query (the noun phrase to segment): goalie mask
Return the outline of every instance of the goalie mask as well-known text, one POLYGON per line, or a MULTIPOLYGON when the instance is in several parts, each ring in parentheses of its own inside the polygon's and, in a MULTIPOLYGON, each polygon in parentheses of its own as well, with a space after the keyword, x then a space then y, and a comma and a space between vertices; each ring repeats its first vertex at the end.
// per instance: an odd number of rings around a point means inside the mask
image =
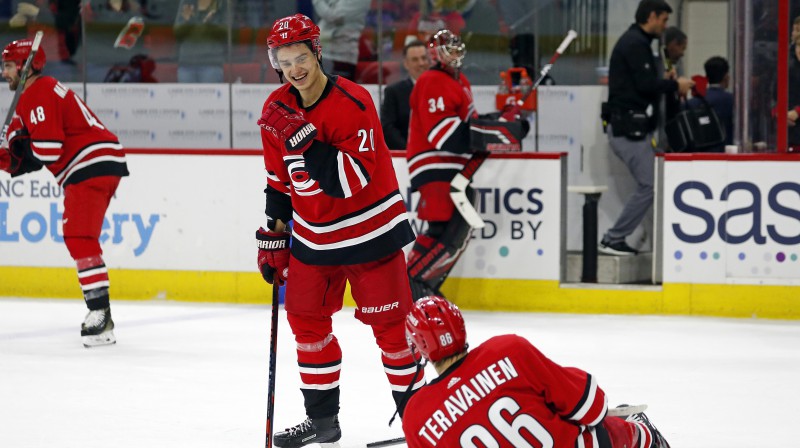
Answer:
POLYGON ((441 297, 435 296, 428 296, 420 299, 416 302, 407 316, 405 324, 407 341, 413 353, 418 352, 426 359, 433 363, 462 352, 467 348, 465 324, 460 310, 453 304, 441 297))
POLYGON ((446 29, 442 29, 435 33, 429 40, 428 45, 432 60, 441 63, 443 66, 458 70, 462 67, 464 58, 466 55, 466 46, 457 35, 446 29))
MULTIPOLYGON (((2 61, 7 62, 11 61, 16 63, 17 69, 21 70, 24 65, 26 60, 31 52, 33 41, 29 39, 22 39, 13 41, 6 46, 2 53, 2 61)), ((40 46, 31 63, 31 67, 34 72, 39 72, 44 68, 46 60, 44 49, 40 46)))
POLYGON ((267 42, 270 62, 273 68, 281 71, 277 57, 277 51, 280 47, 300 43, 306 43, 316 58, 319 59, 321 53, 320 32, 320 28, 308 17, 302 14, 295 14, 295 15, 276 20, 269 35, 267 42))

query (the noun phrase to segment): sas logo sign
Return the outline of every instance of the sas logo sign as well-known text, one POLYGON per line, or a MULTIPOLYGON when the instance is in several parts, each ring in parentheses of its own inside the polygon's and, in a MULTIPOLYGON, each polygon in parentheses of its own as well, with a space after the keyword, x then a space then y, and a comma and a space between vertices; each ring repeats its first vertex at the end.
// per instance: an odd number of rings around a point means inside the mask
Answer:
POLYGON ((682 242, 697 244, 706 242, 716 234, 727 244, 742 244, 751 241, 759 245, 765 245, 769 240, 782 245, 793 245, 800 244, 800 184, 793 182, 780 182, 766 189, 751 182, 739 181, 727 184, 717 196, 707 184, 699 181, 687 181, 678 185, 673 194, 673 201, 675 208, 684 214, 702 220, 701 230, 697 231, 695 225, 689 231, 686 225, 679 222, 670 223, 674 234, 682 242), (743 204, 738 208, 726 208, 725 212, 716 216, 706 208, 710 201, 730 202, 736 206, 743 204), (702 196, 703 200, 697 200, 698 193, 702 196))

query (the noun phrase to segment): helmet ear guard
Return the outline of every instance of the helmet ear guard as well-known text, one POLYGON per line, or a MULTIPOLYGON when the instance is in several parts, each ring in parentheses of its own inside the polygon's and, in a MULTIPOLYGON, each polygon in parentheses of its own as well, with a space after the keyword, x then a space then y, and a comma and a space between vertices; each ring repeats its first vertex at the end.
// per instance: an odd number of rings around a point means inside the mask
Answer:
POLYGON ((458 307, 441 297, 435 296, 428 296, 420 299, 416 302, 407 316, 405 324, 407 341, 415 358, 417 358, 417 353, 431 362, 436 362, 462 352, 466 349, 466 332, 463 317, 458 307))
POLYGON ((301 13, 275 20, 267 41, 268 47, 268 54, 270 62, 273 68, 277 70, 281 70, 277 57, 277 49, 284 46, 300 43, 307 43, 315 57, 319 58, 321 53, 322 48, 320 40, 320 28, 309 18, 301 13))

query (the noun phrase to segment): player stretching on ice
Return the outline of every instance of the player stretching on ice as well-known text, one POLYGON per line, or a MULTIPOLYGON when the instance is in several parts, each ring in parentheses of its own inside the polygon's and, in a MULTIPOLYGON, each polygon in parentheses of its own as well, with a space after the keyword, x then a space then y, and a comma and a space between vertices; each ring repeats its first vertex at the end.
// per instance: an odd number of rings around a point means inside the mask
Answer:
MULTIPOLYGON (((470 131, 472 119, 477 117, 474 107, 470 84, 461 69, 466 52, 465 45, 457 35, 446 29, 437 32, 429 40, 428 46, 434 66, 422 74, 415 84, 410 97, 411 114, 407 150, 408 166, 412 190, 421 192, 416 216, 428 224, 426 231, 418 236, 408 259, 408 271, 414 299, 433 294, 441 295, 439 289, 468 243, 472 227, 457 210, 451 196, 451 181, 466 165, 476 150, 483 152, 487 148, 476 148, 470 131)), ((506 107, 499 116, 501 121, 509 122, 521 119, 519 107, 513 104, 506 107)), ((466 197, 474 204, 475 194, 472 188, 466 187, 466 197)))
MULTIPOLYGON (((267 173, 266 210, 268 230, 257 230, 259 248, 258 265, 265 280, 272 283, 274 275, 281 283, 291 274, 285 294, 285 308, 295 339, 307 420, 274 436, 275 447, 298 447, 313 443, 334 442, 341 438, 339 422, 339 381, 342 353, 333 331, 331 316, 341 309, 346 281, 357 305, 355 317, 372 328, 396 404, 414 377, 414 362, 405 340, 404 319, 412 303, 402 248, 414 238, 373 101, 365 89, 343 78, 324 74, 321 67, 320 29, 306 16, 300 14, 276 20, 268 39, 269 55, 272 66, 288 81, 267 98, 260 121, 265 163, 267 173), (285 223, 295 220, 291 236, 285 223)), ((412 389, 422 386, 422 379, 412 389)))
POLYGON ((11 90, 23 89, 7 134, 7 145, 0 150, 0 169, 9 172, 14 177, 46 167, 64 190, 63 236, 65 244, 77 266, 79 282, 89 311, 81 328, 82 343, 87 347, 115 343, 114 326, 110 311, 108 271, 104 262, 99 241, 105 213, 122 177, 129 175, 123 149, 116 136, 106 128, 78 96, 55 79, 41 74, 46 61, 44 50, 40 48, 34 56, 25 84, 20 86, 22 68, 31 50, 32 40, 16 40, 7 45, 2 53, 3 75, 11 90))
POLYGON ((643 413, 632 414, 626 419, 607 416, 607 397, 592 375, 573 367, 563 367, 550 360, 525 339, 511 334, 494 337, 468 352, 464 320, 458 308, 442 297, 424 297, 416 302, 406 320, 407 336, 414 355, 431 362, 439 376, 410 399, 406 407, 403 428, 409 448, 426 447, 484 447, 629 448, 670 448, 668 444, 643 413))

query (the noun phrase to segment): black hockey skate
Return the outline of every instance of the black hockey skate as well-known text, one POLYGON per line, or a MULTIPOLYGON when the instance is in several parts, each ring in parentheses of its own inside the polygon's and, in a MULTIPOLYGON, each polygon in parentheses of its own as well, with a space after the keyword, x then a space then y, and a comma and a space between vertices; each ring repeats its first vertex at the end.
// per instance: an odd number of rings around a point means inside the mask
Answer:
POLYGON ((95 310, 90 310, 81 326, 81 334, 83 345, 88 348, 96 346, 116 344, 115 336, 113 331, 114 327, 114 323, 111 316, 110 308, 95 310))
POLYGON ((298 425, 275 434, 273 440, 274 446, 282 448, 297 448, 314 443, 330 443, 337 442, 341 437, 341 431, 339 423, 338 416, 335 415, 331 417, 312 419, 308 418, 303 422, 298 425))
MULTIPOLYGON (((646 448, 670 448, 669 444, 654 425, 649 420, 645 413, 641 412, 641 413, 632 414, 626 418, 626 421, 631 422, 635 422, 645 426, 650 433, 652 441, 650 445, 646 448)), ((646 436, 643 431, 640 430, 640 438, 646 436)))

